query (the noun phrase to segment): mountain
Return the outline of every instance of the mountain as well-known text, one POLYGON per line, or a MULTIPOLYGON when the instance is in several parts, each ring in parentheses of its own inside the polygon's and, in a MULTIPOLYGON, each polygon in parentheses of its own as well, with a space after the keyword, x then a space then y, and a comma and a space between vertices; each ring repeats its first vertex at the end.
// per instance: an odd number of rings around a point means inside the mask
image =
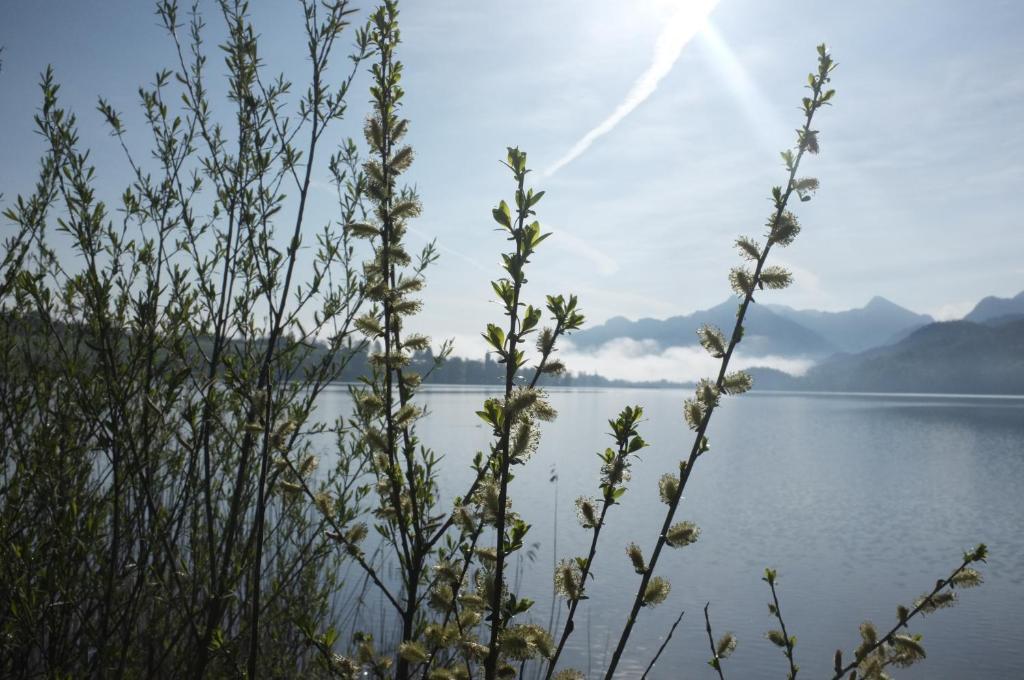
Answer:
POLYGON ((915 313, 877 295, 865 307, 838 312, 831 312, 812 310, 796 310, 786 306, 769 305, 770 309, 778 315, 795 322, 816 333, 843 352, 858 353, 883 344, 889 344, 902 339, 915 329, 934 322, 932 316, 915 313))
POLYGON ((1016 317, 1024 317, 1024 290, 1013 298, 1001 298, 990 296, 983 299, 976 305, 972 311, 965 316, 963 320, 979 323, 1002 320, 1009 320, 1016 317))
POLYGON ((754 370, 755 385, 763 389, 797 389, 831 391, 1003 394, 1024 394, 1024 317, 1001 323, 976 323, 969 321, 953 321, 930 324, 914 331, 897 343, 852 355, 837 355, 813 367, 802 377, 798 378, 763 369, 754 370))
POLYGON ((750 375, 753 381, 753 389, 758 390, 785 390, 789 391, 807 389, 801 383, 801 378, 789 374, 777 369, 755 366, 743 370, 750 375))
MULTIPOLYGON (((771 355, 820 359, 838 353, 856 353, 901 340, 914 330, 935 321, 931 316, 913 312, 877 295, 863 307, 839 312, 794 309, 786 306, 753 304, 748 311, 745 334, 742 346, 743 353, 749 356, 771 355)), ((658 350, 673 346, 696 345, 696 331, 704 322, 716 325, 728 334, 735 321, 736 302, 729 300, 719 305, 687 315, 671 317, 663 320, 648 318, 632 321, 620 316, 609 319, 606 323, 580 332, 573 336, 574 345, 582 349, 591 349, 617 338, 654 342, 658 350)))
MULTIPOLYGON (((663 320, 648 318, 632 321, 622 317, 615 317, 600 325, 578 332, 572 336, 572 344, 579 349, 594 349, 616 338, 627 338, 639 341, 653 341, 658 350, 673 346, 697 345, 696 330, 706 323, 720 327, 728 338, 735 323, 737 304, 736 300, 728 300, 720 305, 688 315, 671 317, 663 320)), ((771 308, 755 303, 748 310, 745 326, 745 334, 741 346, 744 354, 758 356, 775 355, 819 358, 831 355, 840 348, 813 330, 774 312, 771 308)))

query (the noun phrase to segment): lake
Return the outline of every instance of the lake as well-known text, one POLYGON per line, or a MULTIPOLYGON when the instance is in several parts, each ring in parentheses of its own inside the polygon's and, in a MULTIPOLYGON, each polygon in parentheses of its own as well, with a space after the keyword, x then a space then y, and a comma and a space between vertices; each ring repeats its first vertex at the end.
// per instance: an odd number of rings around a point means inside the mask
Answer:
MULTIPOLYGON (((1024 398, 918 395, 865 395, 756 392, 723 400, 708 429, 711 450, 698 461, 675 519, 695 521, 703 530, 699 542, 679 550, 665 549, 656 572, 672 580, 672 593, 660 607, 642 609, 618 676, 638 678, 681 610, 686 614, 650 678, 712 678, 702 609, 708 601, 715 635, 733 630, 740 644, 723 666, 727 678, 784 678, 788 669, 784 655, 763 636, 776 623, 766 607, 772 595, 761 577, 766 566, 778 569, 781 606, 789 633, 797 636, 796 657, 803 678, 831 676, 833 651, 840 646, 848 660, 859 641, 858 625, 867 619, 886 629, 895 621, 897 604, 909 604, 958 566, 963 550, 985 541, 991 550, 983 587, 961 591, 959 605, 916 620, 910 630, 923 634, 928 658, 910 669, 893 671, 900 678, 1018 678, 1024 637, 1024 398)), ((624 405, 642 405, 646 416, 639 430, 650 445, 634 465, 628 493, 609 513, 594 567, 595 578, 576 616, 576 630, 559 667, 573 666, 597 678, 615 645, 639 581, 624 551, 635 540, 649 556, 666 508, 658 499, 657 480, 689 452, 693 434, 684 425, 680 407, 689 390, 552 389, 558 420, 544 425, 540 448, 511 484, 514 509, 533 525, 526 542, 536 543, 533 562, 521 556, 514 574, 520 595, 536 599, 531 618, 546 624, 550 613, 552 559, 586 554, 590 534, 576 523, 575 497, 598 495, 599 464, 595 454, 612 444, 607 423, 624 405)), ((423 442, 445 456, 442 490, 446 497, 463 493, 472 476, 467 466, 475 451, 486 449, 490 432, 474 413, 491 392, 481 387, 436 387, 423 390, 419 399, 431 412, 418 428, 423 442)), ((318 404, 324 417, 349 408, 344 387, 331 387, 318 404)))

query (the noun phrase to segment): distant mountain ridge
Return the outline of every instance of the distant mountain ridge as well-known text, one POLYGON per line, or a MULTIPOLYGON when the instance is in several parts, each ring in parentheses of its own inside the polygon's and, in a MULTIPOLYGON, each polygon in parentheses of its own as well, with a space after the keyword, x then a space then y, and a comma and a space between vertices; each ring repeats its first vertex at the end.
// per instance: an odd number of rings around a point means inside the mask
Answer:
POLYGON ((1012 298, 1002 298, 990 296, 983 299, 965 316, 963 320, 979 323, 1001 320, 1010 320, 1016 317, 1024 317, 1024 290, 1012 298))
MULTIPOLYGON (((735 322, 737 303, 733 300, 728 300, 707 310, 701 310, 688 315, 676 316, 661 320, 648 318, 631 321, 622 317, 614 317, 603 324, 575 333, 570 340, 576 348, 586 350, 596 349, 607 342, 621 338, 639 341, 652 341, 660 351, 668 347, 698 344, 696 330, 705 323, 717 326, 727 334, 731 331, 735 322)), ((777 314, 765 306, 754 304, 748 310, 743 345, 744 351, 761 356, 770 355, 824 357, 836 352, 835 346, 813 330, 777 314)))
MULTIPOLYGON (((753 305, 749 308, 741 348, 745 357, 799 357, 817 362, 800 378, 769 367, 752 368, 756 389, 791 389, 831 391, 1024 394, 1024 292, 1010 298, 985 297, 962 320, 937 322, 927 314, 918 314, 881 297, 873 297, 864 307, 837 312, 795 309, 779 305, 753 305)), ((641 319, 633 322, 620 316, 573 336, 575 347, 587 351, 619 338, 652 342, 652 352, 675 346, 697 345, 696 330, 703 322, 718 326, 728 335, 735 321, 736 300, 730 300, 709 309, 666 319, 641 319)))
POLYGON ((837 355, 813 367, 801 378, 770 369, 750 369, 758 389, 793 389, 825 391, 1001 394, 1024 394, 1024 318, 1016 318, 1000 323, 980 323, 964 320, 933 323, 918 329, 896 344, 871 349, 855 355, 837 355))
MULTIPOLYGON (((748 310, 742 347, 747 356, 775 356, 823 359, 836 353, 854 353, 896 341, 914 330, 934 321, 931 316, 915 313, 876 295, 865 307, 838 312, 794 309, 786 306, 754 304, 748 310)), ((659 351, 672 346, 697 345, 696 331, 704 323, 718 326, 728 335, 735 321, 736 300, 730 299, 712 308, 665 319, 646 318, 632 321, 622 317, 615 317, 600 325, 579 332, 572 337, 573 346, 585 350, 595 349, 606 343, 619 338, 653 342, 659 351)))
POLYGON ((914 330, 935 321, 930 315, 915 313, 880 296, 874 296, 864 307, 837 312, 810 310, 796 310, 787 306, 768 305, 773 312, 798 323, 819 334, 842 352, 855 353, 900 340, 914 330))

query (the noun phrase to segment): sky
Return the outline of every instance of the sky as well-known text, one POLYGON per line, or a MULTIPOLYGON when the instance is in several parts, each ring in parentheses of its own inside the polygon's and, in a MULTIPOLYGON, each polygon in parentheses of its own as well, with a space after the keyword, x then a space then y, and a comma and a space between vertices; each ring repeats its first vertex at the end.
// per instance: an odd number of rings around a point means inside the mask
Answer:
MULTIPOLYGON (((499 275, 499 253, 505 243, 491 221, 490 210, 501 198, 511 201, 512 179, 499 162, 510 144, 528 151, 534 187, 547 191, 537 216, 552 236, 540 249, 530 269, 526 300, 542 303, 545 293, 576 292, 590 324, 615 316, 663 318, 713 306, 729 296, 726 271, 738 261, 732 243, 739 234, 760 235, 768 212, 770 187, 785 180, 778 152, 791 144, 807 73, 815 67, 815 44, 826 41, 837 63, 834 106, 819 115, 821 155, 809 158, 800 172, 822 181, 817 197, 796 207, 804 229, 797 241, 774 260, 793 269, 796 284, 769 301, 801 308, 837 310, 863 306, 875 294, 940 319, 959 318, 986 295, 1010 296, 1024 287, 1024 2, 988 0, 974 2, 757 0, 521 0, 515 3, 419 0, 401 4, 405 106, 417 159, 407 177, 423 198, 424 214, 411 225, 414 247, 436 237, 442 258, 430 272, 419 327, 437 338, 454 337, 459 354, 480 356, 479 330, 501 317, 488 282, 499 275)), ((137 87, 173 61, 170 41, 160 30, 150 4, 140 0, 60 2, 0 2, 0 191, 7 202, 30 189, 42 141, 32 133, 32 115, 39 105, 38 73, 53 63, 65 105, 77 110, 102 186, 114 203, 127 181, 127 165, 104 130, 94 104, 100 94, 124 111, 137 110, 137 87)), ((300 83, 305 64, 296 3, 252 2, 268 72, 282 71, 300 83)), ((334 133, 359 138, 368 100, 364 89, 353 92, 351 112, 334 133)), ((312 225, 332 220, 332 199, 326 190, 314 207, 312 225)), ((212 36, 219 29, 212 3, 205 2, 212 36)), ((224 69, 216 54, 210 66, 224 69)))

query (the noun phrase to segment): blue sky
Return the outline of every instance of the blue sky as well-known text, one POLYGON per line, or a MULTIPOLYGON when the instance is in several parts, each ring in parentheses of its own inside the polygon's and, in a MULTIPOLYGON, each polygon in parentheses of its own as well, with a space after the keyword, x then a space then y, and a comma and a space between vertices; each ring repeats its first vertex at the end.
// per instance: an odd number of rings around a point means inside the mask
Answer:
MULTIPOLYGON (((490 208, 512 189, 508 175, 498 162, 508 144, 528 150, 536 187, 547 190, 538 218, 555 233, 535 259, 528 289, 537 302, 548 292, 577 292, 592 323, 615 315, 665 317, 717 304, 728 296, 727 271, 737 258, 730 244, 738 234, 759 234, 768 210, 768 189, 784 179, 777 152, 790 143, 806 73, 813 67, 817 42, 828 42, 838 63, 835 106, 820 118, 822 153, 804 168, 823 183, 816 199, 797 208, 805 231, 778 259, 797 274, 794 288, 772 295, 771 302, 824 309, 859 307, 877 293, 909 308, 947 318, 960 316, 984 295, 1014 295, 1024 284, 1024 2, 861 1, 855 2, 720 0, 697 31, 685 26, 709 0, 553 1, 527 0, 511 3, 433 0, 403 3, 402 16, 408 116, 417 159, 409 176, 424 200, 424 214, 414 225, 413 239, 437 238, 443 258, 430 275, 421 326, 436 337, 455 336, 466 353, 477 355, 476 333, 500 314, 489 293, 503 241, 491 228, 490 208), (648 95, 578 156, 559 166, 576 143, 639 91, 648 95)), ((38 1, 0 4, 0 43, 4 48, 0 90, 0 190, 8 200, 29 189, 41 145, 30 119, 39 102, 36 79, 47 63, 54 64, 66 105, 76 109, 110 199, 119 195, 128 174, 93 108, 99 94, 124 111, 136 107, 136 88, 172 61, 170 47, 147 1, 38 1)), ((288 2, 253 2, 268 68, 300 78, 304 67, 296 6, 288 2)), ((358 137, 367 97, 357 90, 349 120, 335 132, 358 137)), ((329 195, 314 210, 314 225, 332 218, 329 195)))

